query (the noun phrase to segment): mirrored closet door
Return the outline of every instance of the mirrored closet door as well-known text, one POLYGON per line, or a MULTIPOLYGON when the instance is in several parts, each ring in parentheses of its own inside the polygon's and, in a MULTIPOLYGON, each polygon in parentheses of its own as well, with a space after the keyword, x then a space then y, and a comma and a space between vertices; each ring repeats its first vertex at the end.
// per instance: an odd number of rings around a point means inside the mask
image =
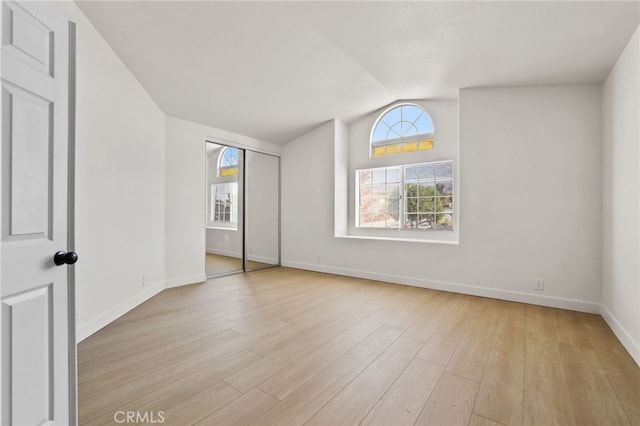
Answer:
POLYGON ((246 151, 245 162, 246 166, 245 187, 246 225, 245 229, 246 253, 245 270, 250 271, 269 267, 280 264, 280 247, 279 174, 279 157, 251 151, 246 151))
POLYGON ((206 250, 205 273, 208 278, 246 271, 251 271, 280 265, 280 157, 210 142, 206 142, 206 148, 206 250))
POLYGON ((244 151, 238 148, 207 142, 206 147, 206 164, 207 168, 206 179, 206 252, 205 271, 207 277, 219 276, 242 271, 244 267, 243 206, 244 196, 243 189, 243 177, 244 151))

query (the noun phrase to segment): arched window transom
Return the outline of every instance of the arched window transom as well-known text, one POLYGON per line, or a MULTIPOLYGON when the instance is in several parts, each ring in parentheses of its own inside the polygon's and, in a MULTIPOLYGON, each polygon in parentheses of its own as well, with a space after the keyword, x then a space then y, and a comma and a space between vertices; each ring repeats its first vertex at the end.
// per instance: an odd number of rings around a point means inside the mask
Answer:
POLYGON ((402 104, 392 108, 381 115, 374 125, 371 135, 371 155, 375 157, 410 152, 434 149, 434 126, 430 115, 419 106, 412 104, 402 104))
POLYGON ((234 176, 238 174, 238 149, 233 147, 227 147, 223 149, 223 150, 219 158, 218 171, 218 177, 230 176, 234 176))

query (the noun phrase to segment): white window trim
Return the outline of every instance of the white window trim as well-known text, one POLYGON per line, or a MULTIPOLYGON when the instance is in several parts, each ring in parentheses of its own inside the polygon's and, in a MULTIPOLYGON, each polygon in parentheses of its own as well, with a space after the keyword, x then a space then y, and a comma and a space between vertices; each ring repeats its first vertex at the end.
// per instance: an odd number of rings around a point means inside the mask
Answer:
POLYGON ((215 182, 210 185, 209 192, 209 209, 206 229, 212 229, 230 231, 237 231, 238 227, 237 214, 238 204, 237 181, 232 181, 228 182, 215 182), (230 217, 233 218, 233 212, 236 211, 236 221, 217 221, 213 219, 215 212, 215 190, 217 186, 233 184, 236 183, 236 195, 235 204, 232 199, 230 217))

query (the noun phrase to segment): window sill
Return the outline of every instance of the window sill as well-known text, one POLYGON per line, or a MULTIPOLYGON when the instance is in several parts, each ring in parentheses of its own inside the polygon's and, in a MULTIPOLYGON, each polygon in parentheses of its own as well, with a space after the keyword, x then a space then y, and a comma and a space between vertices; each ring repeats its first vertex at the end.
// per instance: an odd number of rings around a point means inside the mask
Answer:
POLYGON ((422 238, 393 237, 386 237, 363 235, 341 235, 335 234, 335 238, 355 239, 372 240, 388 241, 409 242, 419 243, 438 244, 455 245, 459 245, 459 240, 438 240, 422 238))
POLYGON ((215 226, 207 226, 206 229, 218 230, 229 231, 237 231, 238 229, 237 227, 233 227, 215 226))

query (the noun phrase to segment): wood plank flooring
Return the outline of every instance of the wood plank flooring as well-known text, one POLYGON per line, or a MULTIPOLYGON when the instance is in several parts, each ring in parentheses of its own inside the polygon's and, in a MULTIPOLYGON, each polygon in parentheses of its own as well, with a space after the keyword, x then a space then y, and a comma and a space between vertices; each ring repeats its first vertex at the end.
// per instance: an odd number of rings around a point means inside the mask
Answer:
POLYGON ((133 423, 146 424, 163 417, 163 425, 473 425, 640 425, 640 370, 600 316, 285 268, 275 268, 215 279, 201 284, 165 290, 79 344, 78 350, 79 380, 79 417, 81 426, 119 424, 127 413, 133 413, 133 423))

